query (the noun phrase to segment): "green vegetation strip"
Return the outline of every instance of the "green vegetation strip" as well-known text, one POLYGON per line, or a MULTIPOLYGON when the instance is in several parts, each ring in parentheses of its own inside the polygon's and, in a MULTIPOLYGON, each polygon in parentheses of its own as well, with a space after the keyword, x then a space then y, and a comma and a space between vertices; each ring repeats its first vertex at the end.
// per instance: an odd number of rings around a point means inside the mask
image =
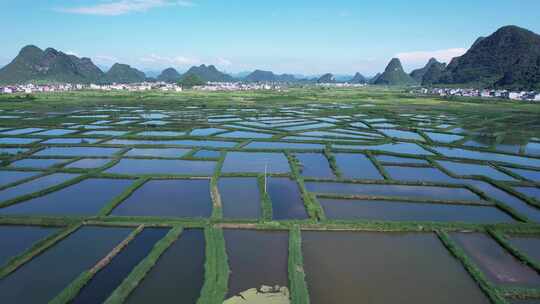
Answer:
POLYGON ((105 302, 105 304, 119 304, 124 302, 132 291, 137 287, 147 274, 157 262, 160 257, 179 237, 183 229, 179 226, 176 226, 168 232, 168 233, 164 238, 157 242, 152 250, 147 257, 138 264, 133 270, 124 280, 121 284, 111 295, 105 302))
POLYGON ((500 289, 499 287, 499 292, 505 296, 508 297, 516 299, 535 299, 539 300, 540 298, 540 288, 532 288, 512 287, 501 287, 500 289))
POLYGON ((260 175, 259 175, 257 179, 259 188, 261 202, 262 212, 262 221, 272 221, 273 215, 273 210, 271 200, 269 195, 267 191, 266 192, 267 184, 266 177, 262 174, 260 175))
POLYGON ((305 186, 303 178, 301 174, 301 165, 298 159, 294 155, 289 152, 285 153, 291 168, 291 173, 293 180, 297 182, 301 195, 303 201, 308 215, 312 219, 318 219, 320 214, 322 214, 322 208, 317 201, 313 201, 311 196, 305 186))
POLYGON ((463 250, 463 249, 456 244, 447 233, 439 230, 437 234, 439 238, 447 249, 458 259, 473 278, 477 283, 493 304, 506 304, 506 300, 501 296, 497 290, 492 284, 488 282, 484 275, 472 261, 463 250))
POLYGON ((210 180, 210 185, 211 197, 213 204, 211 219, 219 219, 223 218, 223 208, 222 203, 221 196, 219 192, 218 183, 221 172, 226 155, 226 152, 221 152, 220 157, 215 167, 214 173, 210 180))
POLYGON ((200 298, 197 302, 197 304, 219 304, 223 303, 225 297, 228 289, 229 268, 223 232, 221 228, 207 227, 205 230, 206 248, 205 279, 200 298))
POLYGON ((133 231, 119 244, 106 256, 101 260, 91 269, 83 272, 52 300, 48 304, 67 304, 71 302, 77 295, 82 288, 92 279, 95 274, 108 265, 113 258, 118 254, 144 229, 144 225, 140 225, 133 231))
POLYGON ((34 244, 27 250, 23 253, 10 259, 0 270, 0 279, 5 277, 14 271, 19 267, 32 259, 62 240, 75 231, 82 225, 76 224, 61 230, 41 240, 34 244))
POLYGON ((337 162, 334 155, 333 154, 331 149, 330 149, 328 145, 324 150, 323 152, 328 161, 329 164, 334 174, 338 179, 342 178, 342 173, 339 168, 337 164, 337 162))
POLYGON ((305 278, 305 274, 303 264, 301 237, 301 232, 299 226, 295 226, 290 230, 289 237, 289 251, 288 264, 289 280, 291 295, 291 304, 309 304, 309 294, 305 278))

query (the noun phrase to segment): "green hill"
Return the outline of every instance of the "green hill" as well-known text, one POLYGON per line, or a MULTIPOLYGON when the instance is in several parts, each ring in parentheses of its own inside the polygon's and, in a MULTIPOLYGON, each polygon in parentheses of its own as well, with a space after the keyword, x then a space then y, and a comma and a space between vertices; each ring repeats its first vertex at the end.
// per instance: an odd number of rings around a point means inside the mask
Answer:
POLYGON ((410 73, 410 75, 416 82, 421 83, 422 83, 423 79, 424 76, 429 69, 434 65, 442 65, 442 63, 438 62, 435 58, 431 58, 426 65, 422 68, 414 70, 410 73))
POLYGON ((277 81, 277 75, 270 71, 256 70, 255 70, 247 76, 245 78, 246 81, 251 82, 273 82, 277 81))
POLYGON ((401 62, 398 58, 393 58, 388 65, 383 73, 375 80, 374 84, 379 85, 399 86, 408 85, 413 85, 418 83, 410 76, 404 72, 401 62))
POLYGON ((203 64, 203 65, 191 67, 183 76, 182 79, 190 75, 196 75, 200 79, 205 82, 230 82, 235 81, 233 77, 218 70, 215 66, 211 65, 207 66, 203 64))
POLYGON ((422 78, 421 83, 423 86, 429 86, 433 84, 438 81, 438 80, 444 72, 446 67, 446 63, 439 63, 437 62, 436 64, 432 64, 425 72, 422 78))
POLYGON ((164 70, 161 73, 157 78, 158 81, 161 81, 169 83, 175 83, 179 81, 182 77, 182 75, 181 74, 177 72, 177 70, 173 68, 168 68, 164 70))
POLYGON ((363 84, 367 83, 367 79, 361 74, 357 72, 352 79, 348 81, 349 83, 356 84, 363 84))
POLYGON ((373 77, 368 80, 368 83, 371 84, 375 84, 375 83, 382 74, 383 73, 377 73, 377 74, 373 76, 373 77))
POLYGON ((250 82, 296 82, 297 80, 294 75, 286 74, 277 75, 271 71, 255 70, 255 71, 251 73, 244 78, 245 81, 250 82))
POLYGON ((336 80, 333 74, 329 73, 322 75, 317 81, 317 83, 335 83, 336 81, 336 80))
POLYGON ((102 83, 135 83, 144 82, 146 79, 145 73, 142 72, 126 64, 115 63, 110 69, 104 76, 101 80, 102 83))
POLYGON ((80 58, 49 48, 44 51, 35 46, 30 45, 23 48, 12 62, 0 69, 0 83, 7 84, 16 84, 30 82, 54 82, 77 83, 88 83, 95 82, 103 76, 103 72, 96 66, 92 62, 89 58, 80 58))
POLYGON ((515 26, 504 26, 488 37, 478 39, 473 45, 463 56, 454 58, 436 83, 443 84, 460 84, 474 86, 497 86, 526 89, 539 88, 540 84, 539 80, 540 62, 540 36, 528 30, 515 26))

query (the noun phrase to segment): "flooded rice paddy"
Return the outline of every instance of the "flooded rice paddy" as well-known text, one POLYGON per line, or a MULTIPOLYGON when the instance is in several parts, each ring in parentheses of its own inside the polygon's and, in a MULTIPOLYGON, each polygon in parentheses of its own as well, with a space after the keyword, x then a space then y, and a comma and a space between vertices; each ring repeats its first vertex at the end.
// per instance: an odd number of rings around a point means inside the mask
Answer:
POLYGON ((247 230, 225 230, 224 235, 231 273, 229 280, 229 285, 227 299, 251 288, 259 288, 264 285, 267 286, 282 286, 287 287, 288 283, 287 275, 288 239, 288 234, 284 232, 252 231, 247 230))
POLYGON ((311 303, 404 303, 485 303, 489 302, 463 268, 446 250, 434 234, 371 233, 365 232, 304 232, 302 236, 302 245, 306 277, 311 303), (410 278, 414 272, 414 279, 410 278))
POLYGON ((471 257, 471 258, 485 274, 489 280, 496 284, 502 285, 539 286, 540 282, 540 276, 537 272, 525 265, 519 262, 519 260, 508 252, 495 241, 485 234, 477 233, 453 233, 452 237, 471 257))
POLYGON ((225 218, 250 219, 256 219, 260 218, 261 214, 260 189, 256 178, 241 177, 220 178, 218 186, 223 206, 223 215, 225 218))
POLYGON ((129 197, 113 210, 112 215, 125 216, 151 216, 174 217, 209 217, 212 210, 212 203, 210 193, 209 180, 151 180, 143 185, 132 193, 129 197))
POLYGON ((128 235, 131 229, 125 228, 84 227, 75 232, 42 254, 23 265, 15 272, 0 281, 0 291, 3 303, 44 303, 51 300, 83 272, 91 268, 128 235))
POLYGON ((167 250, 160 258, 158 262, 146 276, 139 286, 130 295, 125 303, 139 303, 143 304, 155 301, 159 303, 195 303, 199 297, 204 280, 205 244, 203 231, 199 229, 192 229, 183 231, 178 240, 173 244, 167 250))
POLYGON ((15 226, 0 226, 0 244, 9 244, 9 246, 3 246, 0 252, 0 265, 4 265, 11 259, 29 249, 33 244, 57 231, 57 228, 49 227, 16 226, 15 226))
POLYGON ((48 113, 5 109, 0 122, 0 303, 150 303, 244 303, 258 297, 284 303, 536 303, 540 302, 540 122, 534 113, 507 114, 439 107, 394 107, 362 102, 343 103, 315 102, 298 106, 249 103, 224 107, 196 103, 154 104, 141 100, 131 104, 92 106, 48 113))
POLYGON ((83 287, 78 295, 74 299, 72 303, 103 303, 129 273, 152 249, 156 242, 165 236, 167 229, 161 228, 146 228, 141 232, 116 256, 113 259, 108 265, 96 273, 96 275, 83 287))

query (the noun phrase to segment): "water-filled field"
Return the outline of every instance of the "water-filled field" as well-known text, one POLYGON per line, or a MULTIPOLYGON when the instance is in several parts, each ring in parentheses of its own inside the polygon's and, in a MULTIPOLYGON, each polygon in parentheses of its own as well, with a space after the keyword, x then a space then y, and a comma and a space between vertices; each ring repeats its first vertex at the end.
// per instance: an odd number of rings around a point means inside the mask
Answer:
POLYGON ((2 104, 3 119, 0 124, 0 303, 17 303, 263 303, 539 303, 540 297, 540 122, 538 112, 482 110, 489 105, 459 106, 451 104, 432 106, 414 104, 380 105, 372 99, 341 102, 338 97, 334 102, 305 101, 300 104, 233 102, 227 104, 186 101, 174 103, 151 103, 141 99, 57 108, 53 112, 2 104))

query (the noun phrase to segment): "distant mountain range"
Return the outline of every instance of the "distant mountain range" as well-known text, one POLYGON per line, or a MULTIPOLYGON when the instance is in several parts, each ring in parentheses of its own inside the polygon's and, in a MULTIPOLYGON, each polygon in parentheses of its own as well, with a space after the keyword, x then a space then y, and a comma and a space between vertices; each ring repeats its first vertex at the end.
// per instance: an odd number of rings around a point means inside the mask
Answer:
POLYGON ((289 74, 285 74, 277 75, 270 71, 256 70, 255 71, 251 73, 244 78, 245 81, 250 82, 294 82, 298 80, 299 79, 296 79, 294 75, 289 74))
POLYGON ((35 46, 25 46, 9 64, 0 69, 0 84, 16 84, 32 82, 63 83, 132 83, 150 81, 178 82, 186 77, 195 75, 199 79, 206 82, 228 82, 235 81, 258 82, 319 83, 334 83, 341 82, 404 86, 408 85, 441 86, 447 85, 477 87, 494 87, 518 89, 540 89, 540 35, 516 26, 504 26, 488 37, 479 37, 464 55, 453 59, 448 65, 439 62, 433 58, 422 68, 414 70, 410 74, 406 74, 399 59, 393 58, 384 71, 369 79, 358 73, 354 76, 326 74, 316 78, 289 74, 276 74, 271 71, 258 70, 236 74, 236 78, 219 70, 213 65, 202 65, 192 67, 183 75, 173 68, 166 69, 160 73, 152 73, 157 78, 149 78, 145 73, 125 64, 116 63, 105 73, 88 58, 82 58, 49 48, 42 50, 35 46))

